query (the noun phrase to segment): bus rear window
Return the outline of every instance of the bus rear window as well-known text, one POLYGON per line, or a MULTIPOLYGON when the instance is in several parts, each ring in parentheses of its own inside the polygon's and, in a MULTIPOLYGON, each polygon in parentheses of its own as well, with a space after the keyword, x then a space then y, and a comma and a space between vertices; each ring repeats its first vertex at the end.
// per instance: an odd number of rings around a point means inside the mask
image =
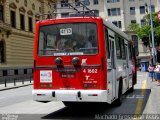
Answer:
POLYGON ((39 45, 38 52, 39 56, 52 56, 71 55, 88 55, 97 54, 98 52, 98 48, 97 29, 97 25, 94 23, 68 23, 66 24, 59 24, 53 25, 41 26, 39 32, 39 45))

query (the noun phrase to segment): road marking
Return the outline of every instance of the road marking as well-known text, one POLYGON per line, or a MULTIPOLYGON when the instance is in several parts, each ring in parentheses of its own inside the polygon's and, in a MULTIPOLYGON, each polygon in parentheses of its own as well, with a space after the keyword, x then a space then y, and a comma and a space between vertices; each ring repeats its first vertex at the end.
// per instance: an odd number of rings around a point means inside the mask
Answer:
POLYGON ((143 99, 144 97, 144 95, 124 95, 121 97, 128 99, 143 99))
MULTIPOLYGON (((136 107, 135 114, 135 115, 140 114, 141 114, 142 111, 143 99, 139 99, 136 107)), ((147 84, 146 80, 145 80, 142 85, 142 89, 141 87, 142 91, 141 89, 141 95, 144 96, 145 95, 146 85, 147 84)), ((136 120, 138 120, 138 118, 133 119, 136 120)))

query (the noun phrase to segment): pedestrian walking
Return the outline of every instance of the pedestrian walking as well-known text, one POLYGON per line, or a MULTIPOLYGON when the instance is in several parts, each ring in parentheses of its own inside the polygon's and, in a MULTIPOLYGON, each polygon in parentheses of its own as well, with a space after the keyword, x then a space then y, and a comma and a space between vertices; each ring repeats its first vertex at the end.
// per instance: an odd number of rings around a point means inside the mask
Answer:
POLYGON ((150 79, 153 81, 154 75, 154 67, 151 63, 148 68, 149 74, 148 74, 150 79))
POLYGON ((157 85, 160 86, 160 63, 157 63, 157 64, 154 70, 155 74, 155 78, 157 81, 157 85))

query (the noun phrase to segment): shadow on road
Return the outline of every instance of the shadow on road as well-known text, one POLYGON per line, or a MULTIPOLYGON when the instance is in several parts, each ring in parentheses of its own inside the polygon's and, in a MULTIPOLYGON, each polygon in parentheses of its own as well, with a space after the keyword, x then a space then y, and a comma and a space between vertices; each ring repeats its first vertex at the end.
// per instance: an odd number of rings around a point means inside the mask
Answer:
POLYGON ((143 110, 144 110, 150 94, 150 89, 145 89, 145 94, 143 95, 141 94, 142 90, 140 89, 135 89, 133 93, 130 93, 124 94, 123 99, 123 101, 121 106, 117 107, 113 105, 99 103, 95 103, 89 104, 88 103, 79 105, 72 107, 66 107, 55 112, 54 112, 42 117, 41 119, 95 119, 96 117, 96 115, 117 115, 122 114, 120 115, 126 114, 124 115, 129 114, 134 115, 135 113, 136 108, 141 106, 137 106, 138 100, 143 100, 143 103, 141 107, 141 112, 138 114, 142 114, 143 110))

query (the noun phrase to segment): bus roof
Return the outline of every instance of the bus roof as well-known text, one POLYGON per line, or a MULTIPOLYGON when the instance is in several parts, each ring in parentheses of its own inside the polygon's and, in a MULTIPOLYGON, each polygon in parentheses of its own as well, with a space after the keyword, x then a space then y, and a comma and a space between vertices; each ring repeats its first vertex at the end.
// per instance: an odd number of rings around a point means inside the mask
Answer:
POLYGON ((127 35, 117 27, 115 25, 108 21, 103 19, 103 23, 109 28, 119 34, 124 38, 129 41, 129 39, 127 35))

